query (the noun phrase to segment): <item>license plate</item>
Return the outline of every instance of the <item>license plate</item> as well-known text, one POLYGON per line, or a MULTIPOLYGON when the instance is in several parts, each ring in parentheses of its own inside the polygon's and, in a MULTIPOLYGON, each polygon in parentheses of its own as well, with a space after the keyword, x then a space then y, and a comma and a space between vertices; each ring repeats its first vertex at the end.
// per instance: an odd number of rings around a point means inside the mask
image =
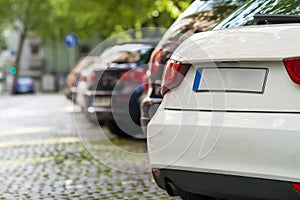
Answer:
POLYGON ((263 93, 268 73, 268 69, 264 68, 249 68, 227 67, 222 68, 198 68, 195 75, 193 86, 193 91, 200 92, 232 92, 253 93, 263 93))
POLYGON ((20 87, 20 92, 27 92, 28 91, 27 87, 23 86, 20 87))
POLYGON ((111 98, 109 97, 96 97, 94 102, 94 106, 98 106, 109 107, 111 106, 111 98))

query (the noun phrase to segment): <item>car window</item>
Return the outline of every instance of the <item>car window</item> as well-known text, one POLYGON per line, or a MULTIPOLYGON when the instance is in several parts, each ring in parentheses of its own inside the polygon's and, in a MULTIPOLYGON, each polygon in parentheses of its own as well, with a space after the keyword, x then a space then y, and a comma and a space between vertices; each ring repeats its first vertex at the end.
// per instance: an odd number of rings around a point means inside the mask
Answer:
POLYGON ((100 57, 101 63, 138 63, 143 57, 146 54, 154 48, 150 45, 142 44, 127 44, 123 45, 118 45, 104 51, 102 55, 100 57))
POLYGON ((211 29, 222 19, 226 16, 233 12, 237 7, 243 4, 244 0, 216 0, 200 1, 198 0, 191 4, 189 8, 184 11, 180 16, 167 31, 160 43, 168 43, 165 41, 181 41, 195 32, 201 32, 206 31, 211 29))
POLYGON ((152 47, 150 48, 146 48, 133 51, 122 51, 116 52, 110 55, 109 58, 111 58, 106 60, 107 62, 105 63, 139 63, 140 60, 149 52, 153 49, 152 47))
POLYGON ((123 51, 122 53, 121 51, 117 58, 112 61, 114 63, 136 63, 140 60, 142 56, 140 51, 133 52, 127 51, 123 51))
POLYGON ((253 16, 258 13, 263 14, 284 14, 291 15, 300 14, 300 0, 253 0, 248 2, 243 6, 220 23, 213 29, 215 30, 220 29, 237 27, 242 26, 251 25, 255 24, 253 22, 254 19, 253 16))
POLYGON ((32 81, 32 79, 28 77, 21 77, 18 79, 18 83, 21 84, 30 84, 32 81))
POLYGON ((87 68, 91 65, 96 61, 97 57, 86 57, 84 58, 83 58, 78 62, 76 66, 72 71, 74 73, 78 73, 82 70, 86 69, 87 68))

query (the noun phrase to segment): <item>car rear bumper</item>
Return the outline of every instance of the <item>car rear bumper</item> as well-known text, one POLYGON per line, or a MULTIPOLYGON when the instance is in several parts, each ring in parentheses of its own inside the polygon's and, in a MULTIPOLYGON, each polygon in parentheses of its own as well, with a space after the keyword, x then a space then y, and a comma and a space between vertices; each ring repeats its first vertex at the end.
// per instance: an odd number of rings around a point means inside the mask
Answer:
POLYGON ((125 107, 121 108, 122 107, 115 108, 98 106, 91 106, 87 108, 90 113, 96 113, 98 119, 105 120, 125 121, 126 121, 138 123, 140 118, 139 111, 138 109, 133 109, 129 111, 128 108, 125 107))
POLYGON ((31 93, 35 92, 35 88, 31 87, 26 87, 28 88, 21 88, 23 89, 19 88, 13 88, 13 93, 31 93))
POLYGON ((101 121, 109 121, 114 119, 113 116, 111 109, 112 108, 98 107, 94 107, 95 112, 98 120, 101 121))
POLYGON ((300 182, 300 173, 299 169, 300 163, 300 147, 299 143, 300 139, 300 114, 284 113, 279 113, 227 112, 166 110, 159 108, 155 116, 150 122, 148 126, 148 149, 151 167, 161 169, 167 166, 170 168, 188 171, 192 171, 257 178, 294 182, 300 182))
POLYGON ((122 91, 117 89, 113 91, 109 90, 88 90, 85 95, 87 104, 89 107, 93 107, 92 111, 100 114, 102 113, 106 113, 110 112, 115 119, 122 120, 121 119, 134 121, 135 123, 140 124, 140 99, 143 92, 143 87, 138 86, 133 84, 134 85, 125 85, 122 91))
POLYGON ((253 178, 238 176, 217 174, 198 172, 186 171, 182 170, 166 169, 160 169, 158 173, 156 168, 153 172, 153 175, 157 184, 162 188, 165 189, 166 182, 172 182, 177 189, 188 192, 192 193, 205 195, 210 196, 217 198, 232 199, 230 200, 238 199, 236 200, 245 199, 285 199, 287 200, 300 199, 300 193, 293 188, 289 182, 279 181, 267 179, 253 178))

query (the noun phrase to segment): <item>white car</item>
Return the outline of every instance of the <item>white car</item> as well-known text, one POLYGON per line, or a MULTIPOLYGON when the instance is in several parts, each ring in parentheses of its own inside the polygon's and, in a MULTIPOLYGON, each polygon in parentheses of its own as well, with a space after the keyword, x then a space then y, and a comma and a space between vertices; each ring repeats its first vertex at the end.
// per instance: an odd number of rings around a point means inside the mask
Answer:
POLYGON ((300 199, 300 61, 300 17, 296 15, 300 13, 300 1, 274 0, 257 0, 248 2, 223 22, 216 29, 228 28, 230 29, 219 30, 195 34, 176 49, 164 72, 162 95, 164 95, 162 104, 148 126, 148 148, 151 168, 156 183, 172 196, 180 195, 184 199, 278 199, 282 200, 295 199, 300 199), (244 27, 232 28, 229 27, 248 25, 244 27), (254 21, 257 25, 249 25, 254 21), (259 12, 264 14, 255 14, 259 12))
POLYGON ((89 88, 94 82, 96 77, 95 76, 94 70, 99 69, 105 69, 108 67, 108 63, 111 63, 113 59, 114 60, 120 57, 124 51, 132 49, 132 45, 127 44, 123 44, 121 45, 117 45, 110 47, 105 48, 102 52, 101 50, 103 49, 96 49, 94 54, 98 53, 99 50, 102 53, 98 56, 92 56, 95 57, 94 61, 88 64, 87 64, 83 67, 79 68, 77 81, 75 85, 77 86, 76 91, 77 93, 75 98, 76 102, 82 109, 87 111, 88 108, 86 104, 86 94, 89 93, 89 88))

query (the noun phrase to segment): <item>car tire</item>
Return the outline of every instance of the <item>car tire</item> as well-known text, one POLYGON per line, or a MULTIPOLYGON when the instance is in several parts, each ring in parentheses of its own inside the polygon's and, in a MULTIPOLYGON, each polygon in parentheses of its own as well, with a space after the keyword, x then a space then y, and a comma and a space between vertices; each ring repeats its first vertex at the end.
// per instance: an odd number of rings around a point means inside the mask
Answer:
POLYGON ((117 137, 126 138, 132 138, 132 136, 123 131, 117 124, 114 120, 112 120, 107 122, 106 121, 106 125, 108 128, 113 134, 119 136, 117 137))
POLYGON ((207 196, 195 194, 186 192, 181 192, 180 197, 184 200, 214 200, 214 198, 207 196))

